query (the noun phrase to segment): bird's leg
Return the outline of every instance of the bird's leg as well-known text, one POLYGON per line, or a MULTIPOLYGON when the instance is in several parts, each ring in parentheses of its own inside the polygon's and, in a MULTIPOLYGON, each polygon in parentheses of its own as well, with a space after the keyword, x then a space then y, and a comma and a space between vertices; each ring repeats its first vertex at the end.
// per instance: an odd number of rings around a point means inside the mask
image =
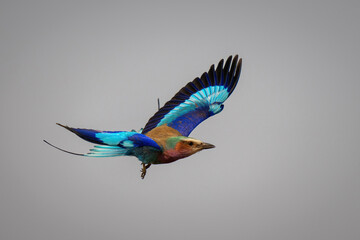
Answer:
POLYGON ((146 167, 144 163, 142 163, 141 176, 141 177, 143 180, 146 174, 146 167))
POLYGON ((150 164, 144 165, 146 164, 142 163, 141 176, 141 177, 143 180, 146 174, 146 169, 147 169, 152 165, 150 164))

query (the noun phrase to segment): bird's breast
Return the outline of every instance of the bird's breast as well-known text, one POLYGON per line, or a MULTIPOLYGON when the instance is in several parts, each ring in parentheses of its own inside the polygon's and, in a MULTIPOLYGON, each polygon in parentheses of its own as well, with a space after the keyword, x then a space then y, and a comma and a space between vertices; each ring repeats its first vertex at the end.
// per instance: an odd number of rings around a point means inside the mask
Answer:
POLYGON ((158 158, 158 160, 157 164, 164 164, 173 162, 179 159, 187 157, 188 155, 181 152, 177 151, 174 149, 164 151, 158 158))

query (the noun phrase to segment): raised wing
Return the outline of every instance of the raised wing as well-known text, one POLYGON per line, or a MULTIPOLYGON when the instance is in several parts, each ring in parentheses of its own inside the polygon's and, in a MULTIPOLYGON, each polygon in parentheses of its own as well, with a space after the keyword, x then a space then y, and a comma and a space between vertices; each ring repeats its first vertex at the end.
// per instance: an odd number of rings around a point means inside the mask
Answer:
POLYGON ((238 54, 233 58, 231 56, 226 60, 225 66, 223 58, 218 64, 216 70, 213 64, 210 68, 209 71, 202 74, 201 78, 197 78, 190 82, 184 87, 169 101, 152 116, 143 129, 142 134, 145 134, 155 128, 165 124, 179 131, 184 136, 188 136, 196 126, 209 117, 221 112, 224 106, 223 104, 227 98, 231 95, 237 84, 240 76, 242 59, 238 59, 238 54))
POLYGON ((139 156, 145 148, 151 151, 162 151, 161 147, 152 139, 142 134, 136 132, 118 131, 101 131, 89 129, 72 128, 58 123, 57 124, 74 133, 80 137, 85 140, 97 144, 101 144, 94 146, 93 150, 91 148, 89 153, 83 154, 73 153, 55 146, 44 140, 48 144, 60 150, 71 154, 83 156, 94 157, 104 157, 125 156, 123 155, 132 156, 137 156, 141 160, 143 156, 139 156))

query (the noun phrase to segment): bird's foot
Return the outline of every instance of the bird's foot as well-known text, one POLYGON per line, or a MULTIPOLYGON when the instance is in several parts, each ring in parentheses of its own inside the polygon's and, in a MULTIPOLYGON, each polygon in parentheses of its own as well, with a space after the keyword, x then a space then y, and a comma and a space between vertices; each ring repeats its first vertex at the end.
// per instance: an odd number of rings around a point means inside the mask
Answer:
POLYGON ((146 169, 147 169, 152 165, 150 164, 144 165, 146 164, 142 163, 141 176, 141 177, 143 180, 146 174, 146 169))

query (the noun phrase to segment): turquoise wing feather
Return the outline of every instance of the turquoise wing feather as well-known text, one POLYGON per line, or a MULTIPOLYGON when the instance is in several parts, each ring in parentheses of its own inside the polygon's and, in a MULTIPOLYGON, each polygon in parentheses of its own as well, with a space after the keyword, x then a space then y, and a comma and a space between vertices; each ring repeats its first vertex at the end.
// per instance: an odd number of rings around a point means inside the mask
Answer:
POLYGON ((149 120, 142 131, 143 135, 157 127, 165 124, 179 131, 184 136, 188 136, 197 125, 208 118, 223 111, 225 100, 231 95, 237 84, 240 76, 242 60, 236 55, 233 59, 231 55, 227 60, 224 66, 223 58, 218 64, 216 70, 213 64, 208 71, 202 74, 201 78, 197 78, 190 82, 183 88, 157 112, 149 120))

